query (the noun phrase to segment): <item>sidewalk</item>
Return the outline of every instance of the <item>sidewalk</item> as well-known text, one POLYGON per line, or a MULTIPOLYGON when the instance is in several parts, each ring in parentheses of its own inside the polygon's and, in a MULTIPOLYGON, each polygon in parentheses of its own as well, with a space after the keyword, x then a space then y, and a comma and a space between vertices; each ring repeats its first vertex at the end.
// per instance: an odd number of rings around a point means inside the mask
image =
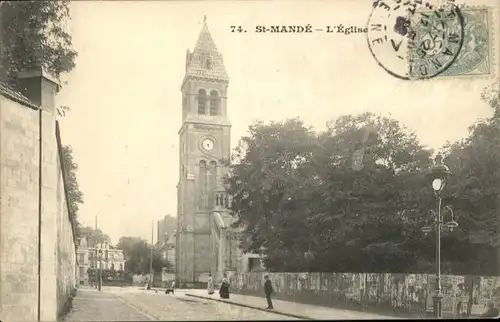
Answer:
POLYGON ((338 309, 320 306, 299 303, 273 299, 274 310, 266 310, 267 303, 265 297, 259 297, 235 294, 231 294, 229 299, 221 299, 216 294, 209 296, 205 290, 194 292, 186 293, 187 296, 212 300, 240 306, 283 315, 300 319, 309 320, 326 320, 330 319, 335 320, 360 320, 383 319, 398 319, 397 317, 391 316, 386 316, 364 312, 338 309))
POLYGON ((82 287, 78 289, 76 297, 72 300, 72 309, 63 319, 63 321, 135 321, 154 320, 154 318, 143 312, 139 309, 126 302, 117 296, 108 292, 95 290, 89 287, 82 287))

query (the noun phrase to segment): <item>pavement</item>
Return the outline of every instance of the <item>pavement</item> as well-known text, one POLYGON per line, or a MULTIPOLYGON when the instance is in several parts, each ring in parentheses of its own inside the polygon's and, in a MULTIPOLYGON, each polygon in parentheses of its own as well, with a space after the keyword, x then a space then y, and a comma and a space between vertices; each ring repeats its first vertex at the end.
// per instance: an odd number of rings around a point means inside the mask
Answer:
POLYGON ((307 320, 365 320, 392 319, 401 319, 393 316, 387 316, 365 312, 338 309, 320 306, 304 304, 300 303, 273 299, 273 310, 266 309, 267 305, 266 299, 262 297, 234 294, 230 294, 230 299, 221 299, 216 293, 211 296, 207 294, 206 290, 196 290, 186 293, 186 296, 234 305, 253 309, 261 311, 272 312, 293 318, 307 320))
POLYGON ((176 289, 174 295, 166 295, 163 289, 146 290, 142 287, 103 287, 101 291, 87 287, 80 287, 73 301, 73 306, 70 312, 64 317, 63 321, 143 321, 224 320, 323 320, 327 319, 336 320, 358 320, 401 319, 393 316, 388 316, 365 312, 346 310, 273 299, 274 309, 270 310, 266 309, 267 303, 264 297, 231 294, 229 299, 220 299, 217 293, 209 297, 206 290, 184 289, 176 289))
POLYGON ((265 312, 249 308, 198 298, 187 296, 187 292, 194 293, 198 290, 175 290, 175 295, 166 295, 161 289, 157 292, 145 290, 141 287, 103 287, 101 291, 85 287, 80 287, 74 300, 72 310, 64 317, 63 321, 144 321, 159 320, 163 321, 204 320, 244 320, 248 321, 257 320, 290 320, 289 317, 271 312, 265 312))

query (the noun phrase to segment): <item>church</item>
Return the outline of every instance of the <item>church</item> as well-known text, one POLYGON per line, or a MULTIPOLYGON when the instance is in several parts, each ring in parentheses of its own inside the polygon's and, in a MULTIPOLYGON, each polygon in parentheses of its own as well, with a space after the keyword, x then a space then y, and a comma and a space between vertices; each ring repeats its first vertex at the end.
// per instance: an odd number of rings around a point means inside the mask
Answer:
POLYGON ((228 214, 228 196, 225 190, 223 178, 229 170, 224 161, 229 161, 230 153, 230 136, 231 124, 228 118, 227 107, 227 94, 229 79, 223 61, 223 56, 219 53, 210 33, 205 19, 203 26, 193 51, 187 50, 184 77, 181 85, 182 101, 182 124, 178 133, 180 142, 179 160, 178 205, 176 244, 176 286, 189 288, 200 286, 207 281, 210 272, 216 282, 222 278, 222 274, 236 272, 242 255, 237 245, 239 231, 230 227, 235 219, 228 214))

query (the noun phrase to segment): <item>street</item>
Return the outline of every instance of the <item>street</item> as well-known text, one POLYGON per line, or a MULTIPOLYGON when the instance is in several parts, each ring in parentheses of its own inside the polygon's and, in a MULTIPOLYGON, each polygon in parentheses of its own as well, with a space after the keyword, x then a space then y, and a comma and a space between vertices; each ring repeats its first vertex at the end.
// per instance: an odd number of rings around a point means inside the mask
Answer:
POLYGON ((283 320, 289 320, 294 318, 214 301, 200 299, 186 296, 186 290, 176 290, 175 295, 167 295, 160 291, 156 293, 135 287, 104 287, 101 292, 88 288, 79 288, 76 296, 73 300, 73 307, 70 313, 65 317, 64 321, 135 321, 158 320, 283 320))

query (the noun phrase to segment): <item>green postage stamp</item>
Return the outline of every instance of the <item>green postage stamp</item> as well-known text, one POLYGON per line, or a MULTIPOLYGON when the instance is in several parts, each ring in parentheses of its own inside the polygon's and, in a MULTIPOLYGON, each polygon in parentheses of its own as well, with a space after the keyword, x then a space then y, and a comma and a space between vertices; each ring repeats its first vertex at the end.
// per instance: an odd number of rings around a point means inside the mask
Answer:
POLYGON ((463 43, 460 51, 457 57, 451 66, 440 74, 438 77, 453 76, 487 76, 493 74, 494 54, 493 46, 494 46, 492 18, 487 7, 478 8, 472 7, 461 8, 464 23, 463 26, 463 43))

